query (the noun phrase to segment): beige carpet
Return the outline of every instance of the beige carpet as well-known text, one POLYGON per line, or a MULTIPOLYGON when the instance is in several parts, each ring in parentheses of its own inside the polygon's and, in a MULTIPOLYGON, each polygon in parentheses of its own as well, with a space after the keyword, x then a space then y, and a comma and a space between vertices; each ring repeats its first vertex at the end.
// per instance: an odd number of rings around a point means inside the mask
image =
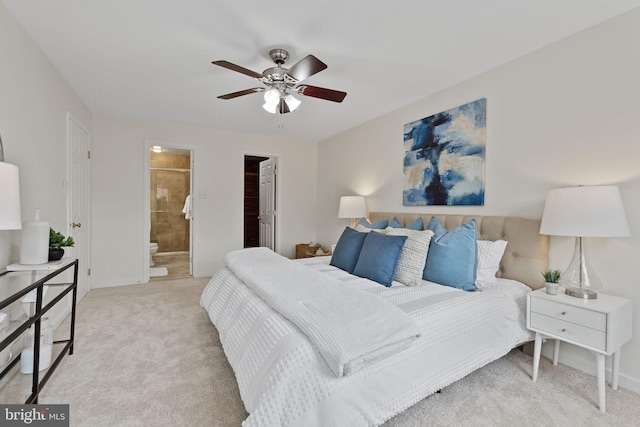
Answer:
MULTIPOLYGON (((215 330, 198 301, 207 279, 168 280, 143 285, 93 290, 78 305, 75 354, 65 359, 41 394, 40 403, 70 403, 71 426, 238 426, 246 416, 233 374, 225 358, 215 330)), ((596 379, 566 366, 555 367, 546 359, 542 359, 538 383, 530 381, 531 358, 515 349, 510 354, 426 399, 388 422, 385 426, 621 426, 640 425, 640 396, 624 389, 616 391, 607 388, 607 414, 598 412, 596 379)))

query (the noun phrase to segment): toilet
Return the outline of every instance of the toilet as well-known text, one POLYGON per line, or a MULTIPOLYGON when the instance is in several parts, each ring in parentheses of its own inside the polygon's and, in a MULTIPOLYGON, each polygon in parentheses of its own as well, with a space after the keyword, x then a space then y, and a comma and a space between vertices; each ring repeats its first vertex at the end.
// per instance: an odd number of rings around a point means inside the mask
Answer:
POLYGON ((150 262, 150 266, 154 266, 155 264, 153 260, 153 256, 158 250, 158 243, 155 243, 151 242, 149 247, 150 249, 150 256, 149 260, 150 262))

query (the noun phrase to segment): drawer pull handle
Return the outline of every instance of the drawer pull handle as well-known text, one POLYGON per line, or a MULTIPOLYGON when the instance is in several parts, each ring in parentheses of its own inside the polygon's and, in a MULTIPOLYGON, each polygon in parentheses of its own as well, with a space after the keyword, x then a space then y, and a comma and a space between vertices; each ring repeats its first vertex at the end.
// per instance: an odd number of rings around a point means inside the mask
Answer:
POLYGON ((564 316, 565 314, 566 316, 566 311, 563 311, 561 314, 564 316))
POLYGON ((565 332, 566 332, 566 328, 564 328, 560 331, 565 332))

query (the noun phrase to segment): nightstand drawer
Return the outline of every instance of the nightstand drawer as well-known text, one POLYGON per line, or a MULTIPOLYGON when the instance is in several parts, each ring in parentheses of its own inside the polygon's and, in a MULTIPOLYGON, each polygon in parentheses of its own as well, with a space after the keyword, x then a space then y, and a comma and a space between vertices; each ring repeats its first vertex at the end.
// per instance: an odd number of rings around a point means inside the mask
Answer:
POLYGON ((557 319, 581 325, 593 329, 606 332, 607 321, 606 314, 599 312, 580 308, 561 303, 538 298, 531 298, 531 305, 530 309, 532 313, 537 313, 557 319))
POLYGON ((600 331, 587 327, 537 313, 531 312, 530 317, 530 324, 531 328, 544 334, 547 333, 571 341, 600 350, 606 350, 606 332, 600 331))

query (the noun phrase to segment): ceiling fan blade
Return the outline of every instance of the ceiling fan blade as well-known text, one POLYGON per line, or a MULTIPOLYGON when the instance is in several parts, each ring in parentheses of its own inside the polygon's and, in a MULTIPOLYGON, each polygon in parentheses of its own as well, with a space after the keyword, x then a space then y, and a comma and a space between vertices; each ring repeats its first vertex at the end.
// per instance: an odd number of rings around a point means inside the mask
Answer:
POLYGON ((323 88, 315 86, 305 85, 300 85, 295 88, 299 94, 331 101, 339 103, 343 101, 347 94, 346 92, 338 91, 330 89, 323 88))
POLYGON ((299 82, 327 68, 327 65, 312 55, 309 55, 304 58, 295 64, 288 70, 286 74, 290 77, 299 82))
POLYGON ((213 61, 212 64, 220 66, 224 68, 241 73, 253 78, 260 79, 263 75, 258 73, 240 66, 229 62, 224 60, 220 60, 218 61, 213 61))
POLYGON ((255 93, 262 92, 266 89, 259 87, 257 88, 253 88, 240 91, 227 94, 219 96, 217 98, 226 100, 235 98, 241 96, 255 93))
POLYGON ((285 98, 280 98, 278 109, 279 113, 282 114, 289 113, 290 111, 290 110, 284 99, 285 98))

